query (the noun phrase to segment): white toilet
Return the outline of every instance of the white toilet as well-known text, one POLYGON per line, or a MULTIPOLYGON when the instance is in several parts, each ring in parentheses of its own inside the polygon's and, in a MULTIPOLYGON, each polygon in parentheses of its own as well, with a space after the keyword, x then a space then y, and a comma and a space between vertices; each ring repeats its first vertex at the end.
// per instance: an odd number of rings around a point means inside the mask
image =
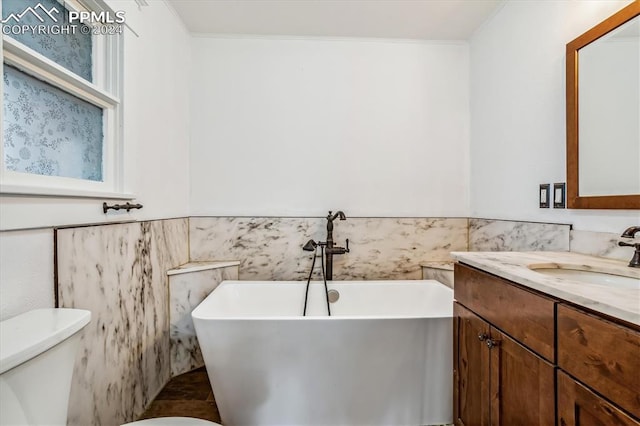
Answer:
MULTIPOLYGON (((67 425, 67 410, 74 364, 81 330, 89 323, 92 314, 88 311, 77 309, 52 309, 34 310, 0 322, 0 425, 67 425)), ((144 420, 126 424, 132 426, 221 426, 216 423, 198 419, 173 417, 144 420)))

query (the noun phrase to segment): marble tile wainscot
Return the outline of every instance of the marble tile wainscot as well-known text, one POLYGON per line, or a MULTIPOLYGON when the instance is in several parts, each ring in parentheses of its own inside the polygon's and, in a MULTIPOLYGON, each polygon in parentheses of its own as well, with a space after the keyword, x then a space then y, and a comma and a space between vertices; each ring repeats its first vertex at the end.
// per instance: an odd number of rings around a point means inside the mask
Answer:
MULTIPOLYGON (((343 246, 346 238, 350 240, 351 253, 334 257, 334 280, 353 280, 420 279, 422 275, 420 264, 426 260, 441 261, 451 260, 449 252, 467 250, 468 218, 351 218, 346 211, 348 220, 335 222, 334 239, 337 245, 343 246)), ((190 217, 190 257, 192 261, 227 258, 241 259, 240 280, 307 280, 313 254, 302 251, 302 246, 310 239, 323 242, 326 237, 326 218, 260 217, 190 217)), ((321 279, 319 262, 316 262, 314 279, 321 279)))
POLYGON ((176 376, 204 366, 204 363, 197 339, 191 313, 196 306, 203 300, 224 280, 238 280, 238 261, 211 261, 207 262, 191 262, 166 272, 169 277, 170 338, 171 350, 171 376, 176 376))
POLYGON ((89 309, 93 315, 91 321, 84 330, 73 374, 67 425, 119 425, 133 420, 142 414, 147 406, 171 377, 168 284, 167 270, 188 262, 188 218, 56 229, 56 238, 58 297, 60 307, 89 309))
POLYGON ((569 251, 569 242, 571 225, 501 220, 469 218, 469 251, 569 251))
MULTIPOLYGON (((618 246, 618 242, 623 240, 620 236, 623 230, 618 233, 597 232, 589 231, 571 230, 570 251, 580 253, 596 256, 620 260, 628 262, 632 257, 634 252, 633 248, 627 247, 622 247, 618 246)), ((635 240, 640 239, 640 236, 636 236, 635 240)))

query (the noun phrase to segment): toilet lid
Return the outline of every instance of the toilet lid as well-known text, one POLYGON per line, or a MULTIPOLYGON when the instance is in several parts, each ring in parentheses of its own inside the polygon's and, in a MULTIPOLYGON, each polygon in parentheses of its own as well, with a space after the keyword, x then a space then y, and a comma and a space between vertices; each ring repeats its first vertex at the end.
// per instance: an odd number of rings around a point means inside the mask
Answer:
POLYGON ((205 420, 187 417, 163 417, 161 418, 157 418, 142 420, 125 424, 121 426, 221 426, 220 424, 205 420))

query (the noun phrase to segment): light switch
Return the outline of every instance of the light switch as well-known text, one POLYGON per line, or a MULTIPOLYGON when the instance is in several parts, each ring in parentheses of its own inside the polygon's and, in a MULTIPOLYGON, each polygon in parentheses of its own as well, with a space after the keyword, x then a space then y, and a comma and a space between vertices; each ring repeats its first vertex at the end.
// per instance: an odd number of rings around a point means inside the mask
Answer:
POLYGON ((553 196, 554 204, 554 208, 565 208, 565 192, 566 184, 564 183, 554 183, 554 192, 553 196))
POLYGON ((539 207, 542 208, 549 208, 550 204, 550 184, 540 184, 539 193, 539 207))

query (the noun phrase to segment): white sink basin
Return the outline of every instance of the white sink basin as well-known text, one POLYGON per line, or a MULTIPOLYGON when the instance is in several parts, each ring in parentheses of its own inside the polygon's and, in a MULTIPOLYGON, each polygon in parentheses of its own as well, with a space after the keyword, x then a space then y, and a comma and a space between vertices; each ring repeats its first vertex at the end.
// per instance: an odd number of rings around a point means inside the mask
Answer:
POLYGON ((629 276, 625 276, 609 273, 602 271, 586 270, 574 268, 570 266, 562 266, 558 265, 553 267, 540 265, 531 265, 528 267, 536 272, 549 276, 580 282, 588 284, 593 284, 606 286, 614 288, 631 289, 640 289, 640 278, 629 276))

